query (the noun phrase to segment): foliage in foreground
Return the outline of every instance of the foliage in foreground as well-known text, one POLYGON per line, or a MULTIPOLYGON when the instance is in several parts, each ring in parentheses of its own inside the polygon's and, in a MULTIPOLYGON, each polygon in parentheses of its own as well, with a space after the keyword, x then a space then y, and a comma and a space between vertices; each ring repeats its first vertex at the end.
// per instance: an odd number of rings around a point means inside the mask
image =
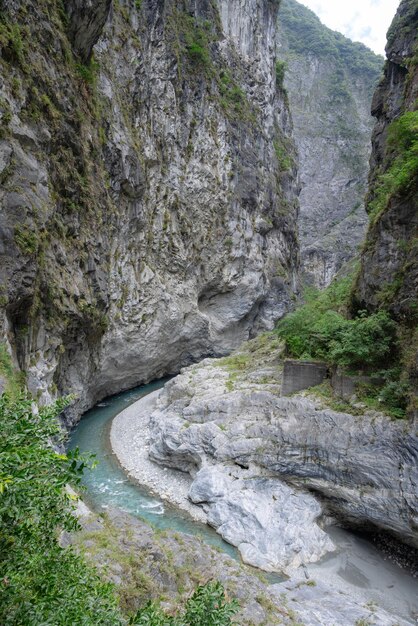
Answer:
POLYGON ((64 401, 34 411, 32 401, 22 396, 13 401, 4 393, 0 400, 0 428, 2 435, 0 443, 0 570, 2 574, 0 585, 0 622, 3 626, 22 624, 26 626, 45 624, 68 626, 68 624, 93 625, 120 623, 120 616, 111 586, 101 581, 96 573, 70 548, 61 548, 58 539, 61 531, 74 531, 79 526, 72 512, 71 497, 66 491, 66 485, 79 483, 84 464, 77 454, 57 454, 50 443, 59 437, 60 431, 56 416, 64 405, 64 401))
MULTIPOLYGON (((72 496, 66 491, 66 485, 78 486, 86 463, 77 453, 58 454, 51 444, 59 441, 61 433, 56 417, 66 404, 65 399, 38 410, 30 399, 23 395, 3 394, 0 398, 0 509, 0 623, 4 626, 70 626, 121 626, 128 623, 120 609, 113 585, 104 582, 72 547, 61 547, 58 540, 62 531, 73 532, 80 527, 72 512, 73 506, 72 496)), ((222 586, 218 583, 210 583, 197 589, 177 618, 168 616, 155 605, 148 605, 129 621, 134 625, 163 626, 229 626, 237 605, 235 601, 226 603, 222 586)), ((6 368, 0 363, 0 369, 4 375, 6 368)), ((5 356, 5 365, 10 366, 5 356)))
POLYGON ((285 340, 288 354, 296 358, 307 359, 317 359, 325 361, 330 365, 338 365, 352 372, 361 372, 375 375, 383 380, 381 387, 370 386, 359 390, 362 398, 384 409, 394 417, 404 417, 410 390, 408 383, 401 380, 401 369, 395 365, 398 353, 397 325, 386 311, 382 310, 370 314, 365 311, 358 311, 356 317, 349 319, 347 315, 352 284, 352 278, 348 277, 339 281, 335 281, 323 292, 308 291, 305 304, 287 316, 278 324, 277 331, 280 337, 285 340))

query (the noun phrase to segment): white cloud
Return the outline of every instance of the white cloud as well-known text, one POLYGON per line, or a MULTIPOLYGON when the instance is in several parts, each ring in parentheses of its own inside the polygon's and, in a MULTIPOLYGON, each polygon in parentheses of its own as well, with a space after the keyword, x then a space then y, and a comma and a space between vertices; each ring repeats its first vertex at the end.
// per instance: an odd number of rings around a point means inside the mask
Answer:
POLYGON ((386 42, 386 33, 399 5, 399 0, 352 0, 348 2, 343 0, 298 0, 315 12, 326 26, 342 33, 354 41, 360 41, 379 54, 384 55, 384 49, 386 42))

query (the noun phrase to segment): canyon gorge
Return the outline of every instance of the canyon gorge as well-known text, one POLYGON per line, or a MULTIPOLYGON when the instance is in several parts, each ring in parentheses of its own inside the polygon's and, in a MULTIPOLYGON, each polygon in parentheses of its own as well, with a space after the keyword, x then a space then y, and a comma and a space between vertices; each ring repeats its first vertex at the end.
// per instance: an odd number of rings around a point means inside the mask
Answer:
MULTIPOLYGON (((0 0, 0 379, 5 433, 13 440, 20 427, 6 403, 23 387, 35 422, 58 400, 60 429, 72 433, 68 452, 57 431, 46 431, 45 446, 75 470, 86 463, 74 453, 79 432, 84 433, 83 452, 100 439, 97 455, 106 472, 78 501, 79 532, 59 520, 51 534, 59 535, 61 550, 84 556, 116 590, 106 617, 98 618, 102 600, 83 605, 86 618, 46 617, 48 609, 7 599, 22 580, 5 564, 3 623, 110 624, 178 624, 172 613, 197 585, 220 579, 229 598, 239 598, 238 621, 210 624, 337 626, 405 626, 417 623, 418 609, 414 596, 418 566, 418 457, 417 42, 418 8, 416 0, 402 0, 387 35, 386 60, 324 26, 311 10, 292 0, 0 0), (284 394, 286 363, 322 367, 321 380, 284 394), (172 616, 144 622, 133 614, 158 597, 172 616), (230 549, 216 534, 192 537, 202 522, 238 550, 219 555, 230 549), (158 517, 177 520, 157 531, 141 518, 144 509, 155 524, 158 517), (92 407, 101 429, 84 431, 92 407), (120 491, 120 501, 94 499, 120 491), (137 392, 127 391, 163 379, 137 392)), ((9 497, 29 463, 17 472, 6 454, 27 458, 5 444, 6 463, 0 474, 0 493, 9 497)), ((48 502, 41 486, 36 497, 48 502)))

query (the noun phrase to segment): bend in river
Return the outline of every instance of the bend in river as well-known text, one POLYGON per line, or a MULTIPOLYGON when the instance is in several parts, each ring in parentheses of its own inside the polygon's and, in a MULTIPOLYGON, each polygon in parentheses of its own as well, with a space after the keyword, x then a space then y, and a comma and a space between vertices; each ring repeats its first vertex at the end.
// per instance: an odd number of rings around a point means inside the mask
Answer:
MULTIPOLYGON (((112 419, 124 409, 146 395, 163 387, 165 381, 159 381, 139 387, 107 399, 88 412, 71 434, 69 448, 78 447, 82 452, 96 454, 98 466, 83 478, 87 491, 84 497, 95 510, 105 509, 110 506, 117 507, 149 522, 157 528, 174 530, 200 536, 206 542, 221 549, 237 559, 237 550, 227 543, 208 526, 195 521, 148 490, 129 479, 121 468, 109 446, 109 432, 112 419)), ((411 619, 418 614, 418 585, 414 577, 386 557, 367 539, 337 527, 330 527, 329 531, 339 550, 322 559, 320 563, 308 565, 309 577, 343 589, 356 599, 365 602, 375 602, 387 610, 406 619, 411 619)), ((277 575, 269 575, 271 583, 283 579, 277 575)))

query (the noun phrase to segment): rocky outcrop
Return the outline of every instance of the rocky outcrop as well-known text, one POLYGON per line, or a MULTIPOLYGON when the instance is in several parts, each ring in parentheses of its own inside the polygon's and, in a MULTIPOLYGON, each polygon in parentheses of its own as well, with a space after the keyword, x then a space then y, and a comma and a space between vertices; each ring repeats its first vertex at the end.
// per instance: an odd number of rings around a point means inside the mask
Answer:
MULTIPOLYGON (((418 10, 414 0, 403 0, 388 32, 387 55, 384 76, 373 98, 372 112, 377 119, 372 138, 373 145, 367 205, 371 221, 361 259, 361 265, 355 293, 355 308, 375 310, 381 307, 388 309, 399 322, 403 347, 401 360, 406 376, 415 392, 418 388, 418 338, 416 332, 418 318, 416 297, 418 290, 418 201, 416 153, 418 112, 417 107, 418 85, 418 73, 416 61, 418 10)), ((412 401, 411 409, 416 412, 416 402, 412 401)))
POLYGON ((201 541, 199 537, 170 530, 158 534, 152 527, 136 517, 115 509, 109 508, 105 522, 99 517, 92 515, 82 520, 83 532, 72 536, 67 535, 66 540, 83 549, 88 559, 93 561, 102 571, 102 575, 114 584, 122 597, 122 602, 135 611, 144 606, 151 599, 157 602, 164 597, 164 608, 174 612, 194 590, 198 584, 204 584, 212 580, 220 581, 230 599, 236 597, 239 602, 239 612, 236 618, 241 626, 274 625, 280 622, 291 626, 293 619, 286 609, 285 602, 271 593, 269 584, 260 580, 253 570, 240 564, 227 555, 201 541))
POLYGON ((164 415, 159 411, 160 391, 148 395, 116 416, 110 429, 110 440, 113 451, 124 468, 133 479, 191 515, 197 521, 211 524, 227 542, 237 547, 244 562, 270 572, 292 572, 303 563, 312 563, 334 548, 332 541, 315 522, 321 515, 321 507, 312 495, 299 493, 258 468, 252 472, 232 462, 214 466, 202 447, 201 436, 212 450, 228 437, 217 424, 208 423, 197 431, 189 421, 170 419, 163 425, 164 415), (187 429, 188 445, 180 444, 178 432, 187 429), (167 467, 175 468, 168 473, 167 467))
POLYGON ((364 207, 364 197, 366 190, 371 131, 373 126, 370 108, 373 90, 382 72, 383 59, 359 43, 355 43, 325 27, 314 13, 294 0, 283 0, 279 11, 278 56, 285 63, 284 85, 288 93, 294 125, 294 135, 299 155, 301 186, 299 222, 303 279, 319 288, 327 286, 343 265, 357 254, 365 233, 368 220, 364 207))
MULTIPOLYGON (((189 492, 189 497, 194 503, 203 504, 206 514, 206 520, 209 525, 215 528, 225 541, 237 547, 243 562, 267 571, 276 571, 290 573, 302 564, 316 562, 327 553, 334 550, 335 546, 323 530, 315 523, 322 513, 320 504, 308 493, 300 493, 274 478, 263 476, 263 471, 255 470, 253 475, 249 470, 230 466, 206 466, 203 459, 203 467, 197 472, 189 492)), ((149 458, 162 460, 158 444, 151 447, 149 458)), ((158 429, 154 420, 158 418, 154 414, 152 424, 152 437, 158 429)), ((196 442, 199 450, 202 444, 196 442)))
POLYGON ((190 3, 121 0, 113 5, 100 35, 109 2, 66 2, 67 14, 46 2, 5 0, 1 20, 1 198, 1 281, 2 333, 27 378, 29 389, 44 401, 56 395, 73 391, 79 396, 78 412, 92 405, 98 398, 163 375, 210 354, 223 354, 263 328, 268 328, 288 310, 296 283, 298 252, 295 231, 297 189, 287 103, 276 85, 274 72, 277 2, 249 0, 190 3), (286 151, 286 167, 279 158, 278 149, 286 151), (90 62, 91 46, 98 40, 90 62))
MULTIPOLYGON (((165 386, 150 422, 150 458, 161 464, 195 474, 202 468, 216 464, 221 467, 236 464, 252 482, 256 476, 268 486, 266 478, 285 481, 292 486, 318 494, 326 508, 351 526, 372 529, 380 528, 392 533, 404 542, 418 547, 418 512, 416 495, 418 483, 418 439, 415 432, 402 422, 395 422, 375 412, 355 416, 324 408, 314 397, 279 397, 277 379, 280 366, 260 369, 260 365, 252 365, 251 348, 234 357, 219 361, 211 361, 189 368, 165 386)), ((221 493, 213 494, 207 480, 206 501, 211 506, 225 497, 221 493)), ((235 489, 224 487, 228 499, 235 489)), ((200 472, 196 477, 201 494, 200 472)), ((189 492, 195 502, 195 487, 189 492)), ((306 505, 307 515, 314 508, 306 505)), ((215 526, 223 522, 217 518, 215 526)))

